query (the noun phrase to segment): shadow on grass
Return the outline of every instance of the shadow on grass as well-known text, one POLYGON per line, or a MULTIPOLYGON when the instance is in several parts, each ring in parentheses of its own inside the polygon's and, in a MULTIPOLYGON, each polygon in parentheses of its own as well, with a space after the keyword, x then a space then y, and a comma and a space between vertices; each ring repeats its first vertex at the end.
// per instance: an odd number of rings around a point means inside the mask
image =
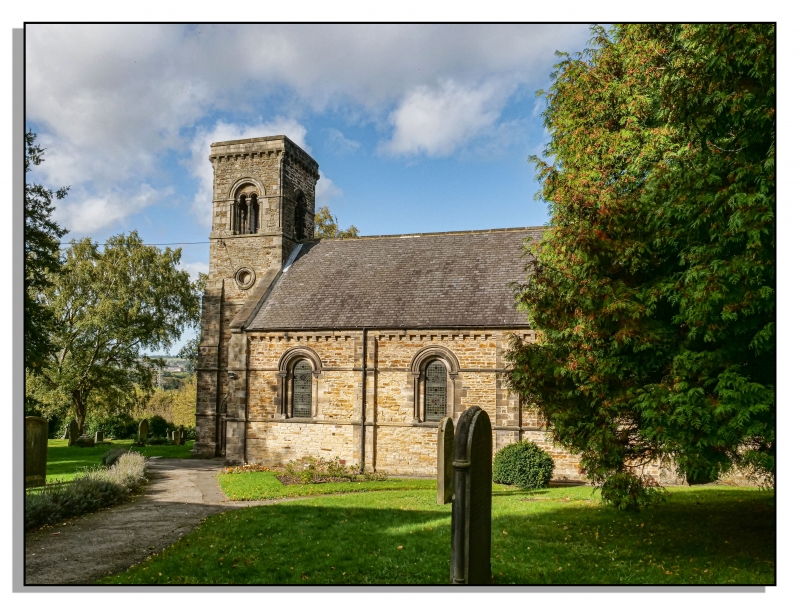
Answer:
POLYGON ((774 493, 724 489, 673 493, 665 505, 637 513, 620 512, 598 502, 581 500, 532 502, 517 498, 499 499, 509 504, 496 507, 493 522, 493 572, 497 583, 638 584, 774 584, 776 536, 774 493), (532 513, 529 504, 540 508, 532 513))
MULTIPOLYGON (((775 539, 774 494, 728 490, 676 493, 665 506, 631 515, 584 501, 526 501, 517 495, 494 496, 492 566, 496 584, 773 584, 775 539)), ((437 505, 432 491, 408 491, 325 497, 232 511, 211 517, 201 527, 159 555, 127 572, 103 581, 116 583, 313 584, 448 584, 450 543, 450 507, 437 505)))
POLYGON ((164 458, 189 458, 193 442, 188 442, 182 446, 171 445, 136 447, 131 440, 118 440, 93 447, 69 447, 66 440, 49 440, 47 455, 47 475, 48 481, 58 480, 63 481, 69 481, 88 468, 94 468, 101 465, 103 456, 110 450, 116 448, 132 449, 139 452, 148 457, 157 456, 164 458))

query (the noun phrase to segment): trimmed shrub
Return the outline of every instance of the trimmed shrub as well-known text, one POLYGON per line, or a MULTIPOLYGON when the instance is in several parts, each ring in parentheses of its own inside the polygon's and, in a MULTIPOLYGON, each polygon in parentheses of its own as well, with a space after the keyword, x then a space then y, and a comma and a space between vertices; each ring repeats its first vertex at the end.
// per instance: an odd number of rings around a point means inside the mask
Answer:
POLYGON ((642 507, 655 506, 663 502, 666 498, 666 491, 650 476, 639 477, 629 472, 625 471, 610 476, 606 478, 601 489, 601 499, 620 510, 629 511, 639 511, 642 507))
MULTIPOLYGON (((348 466, 344 465, 337 459, 328 460, 306 457, 299 460, 290 462, 285 466, 285 470, 276 477, 285 485, 339 482, 382 481, 387 480, 387 475, 383 472, 378 472, 359 474, 359 467, 354 465, 348 466)), ((226 472, 245 472, 237 470, 226 470, 226 472)))
POLYGON ((27 531, 71 517, 90 512, 113 505, 127 497, 145 482, 145 458, 137 452, 127 452, 119 457, 115 465, 108 469, 102 468, 88 471, 70 483, 49 485, 37 490, 26 492, 25 505, 25 530, 27 531))
POLYGON ((498 451, 494 458, 492 478, 495 483, 516 486, 523 489, 543 488, 547 486, 552 478, 554 467, 554 463, 552 457, 533 443, 526 440, 506 446, 498 451))
POLYGON ((129 450, 125 448, 113 448, 104 454, 102 461, 106 467, 110 467, 117 463, 117 462, 122 455, 128 453, 129 450))

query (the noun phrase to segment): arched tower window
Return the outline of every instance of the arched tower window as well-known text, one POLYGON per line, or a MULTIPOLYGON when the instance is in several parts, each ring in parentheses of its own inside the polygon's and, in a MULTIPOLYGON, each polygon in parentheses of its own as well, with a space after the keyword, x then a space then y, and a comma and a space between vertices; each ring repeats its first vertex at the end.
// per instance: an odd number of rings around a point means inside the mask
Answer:
POLYGON ((305 197, 302 192, 298 194, 295 204, 295 216, 294 220, 295 236, 296 240, 302 240, 306 238, 306 204, 305 197))
POLYGON ((311 417, 312 391, 312 367, 309 361, 303 359, 295 364, 292 373, 292 410, 291 412, 293 417, 311 417))
POLYGON ((233 230, 235 234, 254 234, 258 233, 259 227, 259 219, 260 215, 259 210, 258 196, 256 192, 252 192, 248 194, 243 193, 239 195, 234 205, 233 230))
POLYGON ((245 194, 241 194, 236 205, 235 228, 234 227, 235 234, 246 234, 248 210, 247 197, 245 194))
POLYGON ((424 420, 427 422, 438 421, 446 415, 447 399, 447 385, 448 373, 445 364, 439 360, 433 360, 427 366, 425 370, 424 383, 424 420))
POLYGON ((254 192, 250 194, 249 200, 250 204, 248 215, 248 234, 254 234, 258 233, 259 227, 259 220, 260 216, 259 212, 258 195, 254 192))

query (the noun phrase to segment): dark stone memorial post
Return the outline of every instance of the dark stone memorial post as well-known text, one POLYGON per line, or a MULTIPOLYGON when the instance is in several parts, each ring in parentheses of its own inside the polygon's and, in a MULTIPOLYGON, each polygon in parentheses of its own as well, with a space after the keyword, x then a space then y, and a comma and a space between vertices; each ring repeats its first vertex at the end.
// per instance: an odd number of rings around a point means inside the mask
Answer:
POLYGON ((491 424, 488 414, 477 406, 473 406, 460 416, 456 430, 453 469, 453 498, 451 532, 451 584, 491 584, 491 499, 492 437, 491 424))
POLYGON ((73 446, 77 441, 80 435, 79 427, 75 419, 72 419, 69 424, 68 429, 68 446, 73 446))
POLYGON ((454 426, 451 417, 445 417, 440 422, 438 431, 437 452, 437 503, 442 505, 452 503, 453 488, 452 484, 453 460, 454 426))
POLYGON ((148 420, 144 419, 139 423, 138 432, 138 443, 143 444, 146 442, 147 437, 149 433, 149 425, 148 420))
POLYGON ((48 424, 45 419, 38 417, 25 417, 25 487, 45 485, 46 477, 48 433, 48 424))

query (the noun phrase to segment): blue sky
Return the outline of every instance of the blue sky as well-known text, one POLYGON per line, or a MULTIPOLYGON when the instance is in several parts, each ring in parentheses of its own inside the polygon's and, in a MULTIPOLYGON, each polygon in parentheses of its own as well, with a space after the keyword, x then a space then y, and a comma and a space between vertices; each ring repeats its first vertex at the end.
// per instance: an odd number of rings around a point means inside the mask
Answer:
MULTIPOLYGON (((87 236, 101 242, 110 235, 137 230, 147 243, 206 242, 210 231, 211 167, 207 159, 211 141, 279 134, 290 136, 319 162, 322 177, 317 187, 317 207, 328 205, 343 227, 353 224, 365 235, 541 225, 547 221, 546 205, 532 199, 537 187, 528 155, 541 152, 547 138, 541 123, 542 101, 535 92, 548 85, 556 50, 572 52, 583 49, 590 34, 585 25, 283 25, 263 26, 29 25, 26 32, 27 123, 47 150, 45 161, 31 178, 53 188, 70 184, 70 195, 58 205, 55 217, 75 238, 87 236)), ((208 268, 208 244, 183 246, 183 264, 193 275, 208 268)))

